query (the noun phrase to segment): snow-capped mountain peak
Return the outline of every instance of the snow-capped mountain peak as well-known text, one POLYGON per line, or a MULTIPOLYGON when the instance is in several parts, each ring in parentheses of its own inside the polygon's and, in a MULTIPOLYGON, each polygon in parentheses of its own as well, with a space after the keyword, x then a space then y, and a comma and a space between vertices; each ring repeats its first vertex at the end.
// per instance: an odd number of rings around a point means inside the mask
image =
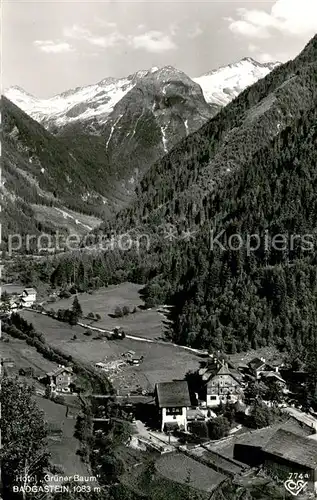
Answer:
MULTIPOLYGON (((168 80, 177 76, 181 79, 188 78, 183 72, 171 66, 155 67, 145 70, 141 70, 124 78, 107 77, 95 84, 68 90, 60 94, 47 99, 38 99, 17 86, 11 87, 4 92, 5 96, 33 118, 49 129, 63 127, 71 123, 77 122, 84 123, 88 125, 93 122, 104 124, 117 103, 143 79, 155 78, 163 85, 168 80)), ((265 76, 280 63, 259 63, 249 56, 237 62, 212 71, 192 80, 200 85, 207 103, 218 106, 223 106, 227 104, 246 88, 265 76)))
POLYGON ((192 79, 201 86, 207 102, 222 106, 226 105, 248 87, 260 79, 263 78, 275 68, 281 64, 280 62, 261 63, 250 57, 245 57, 239 61, 219 68, 203 75, 197 78, 192 79))

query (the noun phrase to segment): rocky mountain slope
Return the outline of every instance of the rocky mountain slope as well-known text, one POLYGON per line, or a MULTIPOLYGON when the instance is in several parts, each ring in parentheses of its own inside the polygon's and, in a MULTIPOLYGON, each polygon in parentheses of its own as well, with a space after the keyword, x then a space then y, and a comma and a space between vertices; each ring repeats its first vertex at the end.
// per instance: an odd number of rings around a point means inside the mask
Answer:
POLYGON ((115 190, 118 207, 127 202, 134 191, 135 187, 152 164, 167 153, 175 145, 181 140, 196 130, 215 114, 213 110, 206 102, 200 87, 183 73, 171 67, 166 67, 143 77, 115 106, 104 125, 99 125, 99 132, 98 136, 87 135, 87 129, 82 125, 68 125, 59 136, 63 139, 77 152, 85 141, 89 141, 91 151, 95 150, 94 143, 100 147, 98 158, 94 158, 95 168, 102 170, 107 164, 107 171, 115 183, 115 190))
POLYGON ((51 133, 6 98, 2 98, 3 120, 3 138, 4 164, 2 189, 6 200, 8 225, 19 229, 22 220, 22 228, 39 227, 53 229, 60 226, 74 229, 91 230, 96 221, 82 220, 84 215, 106 218, 128 201, 137 183, 150 165, 163 155, 183 137, 198 128, 213 114, 203 97, 200 87, 183 74, 171 68, 166 68, 153 77, 151 72, 142 75, 142 83, 136 84, 114 107, 105 124, 99 123, 99 134, 88 133, 86 124, 78 123, 67 124, 57 136, 51 133), (12 202, 19 208, 12 209, 12 202))

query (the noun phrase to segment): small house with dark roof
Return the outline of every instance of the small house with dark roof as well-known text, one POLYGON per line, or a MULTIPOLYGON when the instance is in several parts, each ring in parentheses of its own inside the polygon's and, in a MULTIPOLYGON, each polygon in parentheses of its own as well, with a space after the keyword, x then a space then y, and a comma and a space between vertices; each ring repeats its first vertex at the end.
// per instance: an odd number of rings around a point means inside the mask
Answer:
POLYGON ((261 373, 261 378, 264 382, 267 381, 272 381, 276 383, 281 389, 285 388, 286 384, 285 380, 282 377, 278 372, 272 371, 269 371, 261 373))
POLYGON ((215 407, 220 405, 220 403, 228 403, 226 402, 235 403, 241 400, 243 396, 242 383, 240 377, 236 377, 233 370, 229 368, 227 363, 224 363, 214 376, 209 379, 206 385, 206 403, 207 407, 215 407))
POLYGON ((187 381, 182 380, 170 382, 157 383, 155 387, 155 394, 156 404, 159 412, 161 431, 165 431, 179 428, 187 431, 187 410, 191 405, 189 390, 187 381))
POLYGON ((266 358, 262 358, 254 357, 248 364, 250 374, 256 378, 256 379, 260 379, 262 375, 268 372, 272 372, 279 373, 279 368, 280 364, 275 362, 271 363, 267 363, 265 359, 266 358))
POLYGON ((317 491, 317 442, 313 440, 303 437, 283 429, 279 429, 274 435, 266 444, 262 449, 264 464, 265 468, 269 470, 282 479, 288 479, 291 473, 302 474, 304 478, 308 481, 315 492, 317 491))

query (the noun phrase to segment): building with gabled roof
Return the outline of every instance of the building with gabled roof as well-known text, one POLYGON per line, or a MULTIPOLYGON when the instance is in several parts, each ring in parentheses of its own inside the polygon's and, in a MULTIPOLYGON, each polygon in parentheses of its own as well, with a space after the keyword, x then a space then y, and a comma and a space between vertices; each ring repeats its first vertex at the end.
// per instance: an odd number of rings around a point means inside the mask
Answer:
POLYGON ((214 407, 218 406, 222 403, 228 403, 226 402, 235 403, 243 398, 242 382, 235 376, 233 371, 229 368, 227 363, 223 363, 223 364, 216 374, 209 379, 206 385, 206 403, 207 407, 214 407))
POLYGON ((268 372, 272 372, 279 373, 279 367, 281 366, 280 364, 275 362, 269 363, 266 362, 265 358, 261 358, 255 357, 248 363, 248 367, 251 374, 252 375, 257 379, 259 379, 264 373, 268 372))
POLYGON ((155 387, 155 394, 156 404, 159 412, 161 429, 162 431, 171 429, 180 428, 187 430, 187 410, 191 405, 191 401, 187 381, 183 380, 176 381, 160 383, 157 383, 155 387))
POLYGON ((49 395, 55 395, 58 393, 70 393, 71 391, 70 385, 74 379, 73 371, 71 367, 67 367, 60 365, 57 369, 53 371, 46 374, 46 378, 49 395))
POLYGON ((31 307, 36 301, 37 293, 34 287, 28 287, 24 289, 20 297, 20 307, 31 307))

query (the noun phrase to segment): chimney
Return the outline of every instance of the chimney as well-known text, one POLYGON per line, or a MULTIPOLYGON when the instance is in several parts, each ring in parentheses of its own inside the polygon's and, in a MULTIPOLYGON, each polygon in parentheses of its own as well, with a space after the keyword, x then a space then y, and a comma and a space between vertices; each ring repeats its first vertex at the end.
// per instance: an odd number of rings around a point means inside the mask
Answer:
POLYGON ((260 359, 264 364, 265 362, 266 361, 264 357, 261 357, 260 359))

